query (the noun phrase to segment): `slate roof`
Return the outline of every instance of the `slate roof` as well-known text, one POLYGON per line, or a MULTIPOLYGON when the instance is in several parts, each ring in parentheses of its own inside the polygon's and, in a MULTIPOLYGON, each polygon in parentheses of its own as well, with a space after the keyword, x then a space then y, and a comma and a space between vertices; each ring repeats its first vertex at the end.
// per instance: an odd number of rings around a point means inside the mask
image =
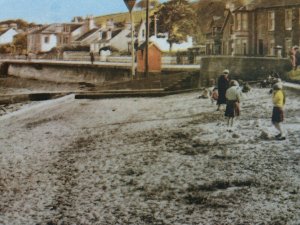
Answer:
POLYGON ((122 30, 123 29, 116 29, 118 30, 113 30, 112 33, 112 38, 118 35, 122 30))
MULTIPOLYGON (((123 30, 121 29, 117 29, 112 31, 111 39, 115 37, 117 35, 123 30)), ((102 40, 107 38, 107 33, 110 31, 104 31, 102 35, 102 40)))
POLYGON ((41 33, 49 27, 49 25, 47 25, 39 29, 33 31, 28 34, 37 34, 41 33))
POLYGON ((81 41, 93 34, 99 29, 97 28, 95 28, 87 32, 75 40, 77 41, 81 41))
POLYGON ((69 24, 63 23, 61 24, 54 24, 46 25, 41 28, 34 31, 30 32, 30 34, 37 34, 41 33, 46 34, 52 34, 61 33, 64 25, 66 25, 70 26, 70 30, 71 32, 77 29, 83 25, 81 24, 69 24))
POLYGON ((82 26, 84 24, 69 24, 71 27, 71 32, 72 32, 82 26))

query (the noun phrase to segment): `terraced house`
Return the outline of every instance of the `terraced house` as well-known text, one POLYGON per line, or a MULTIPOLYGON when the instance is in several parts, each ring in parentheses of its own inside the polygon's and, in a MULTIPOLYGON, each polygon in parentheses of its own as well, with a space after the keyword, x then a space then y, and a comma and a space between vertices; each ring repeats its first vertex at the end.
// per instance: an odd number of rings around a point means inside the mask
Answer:
POLYGON ((286 57, 290 49, 293 45, 300 45, 300 0, 260 0, 258 1, 254 1, 250 4, 245 5, 235 8, 233 5, 229 6, 229 10, 222 28, 222 49, 221 54, 226 55, 265 56, 269 56, 286 57))
POLYGON ((48 52, 53 48, 57 48, 74 45, 81 44, 81 42, 75 42, 79 39, 88 33, 95 30, 97 28, 94 22, 93 17, 87 17, 84 21, 69 23, 58 23, 47 25, 42 26, 38 26, 32 29, 28 32, 27 39, 27 48, 28 52, 37 53, 48 52))

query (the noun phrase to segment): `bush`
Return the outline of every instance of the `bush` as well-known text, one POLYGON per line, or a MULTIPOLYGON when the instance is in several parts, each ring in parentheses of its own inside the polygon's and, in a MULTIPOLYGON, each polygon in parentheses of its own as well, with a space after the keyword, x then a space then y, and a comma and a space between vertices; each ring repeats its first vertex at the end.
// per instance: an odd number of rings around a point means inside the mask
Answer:
POLYGON ((4 44, 6 45, 1 45, 0 48, 0 54, 6 54, 11 52, 11 49, 9 44, 4 44))

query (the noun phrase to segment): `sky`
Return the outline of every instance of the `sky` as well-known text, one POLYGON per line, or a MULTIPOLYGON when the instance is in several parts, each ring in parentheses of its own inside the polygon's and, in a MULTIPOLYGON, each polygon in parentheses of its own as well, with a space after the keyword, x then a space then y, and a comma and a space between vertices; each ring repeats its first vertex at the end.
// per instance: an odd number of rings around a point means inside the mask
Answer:
MULTIPOLYGON (((91 15, 96 16, 122 12, 129 12, 123 0, 0 0, 0 21, 11 19, 22 19, 28 21, 26 22, 43 23, 66 22, 70 22, 74 16, 84 16, 91 15)), ((164 2, 167 0, 160 0, 160 2, 164 2)))

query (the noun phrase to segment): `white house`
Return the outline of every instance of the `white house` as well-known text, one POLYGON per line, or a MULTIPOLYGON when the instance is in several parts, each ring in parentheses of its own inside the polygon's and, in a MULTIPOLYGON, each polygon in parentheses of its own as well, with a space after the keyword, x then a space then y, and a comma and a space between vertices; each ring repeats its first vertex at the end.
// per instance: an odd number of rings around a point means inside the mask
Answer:
POLYGON ((12 43, 13 41, 14 36, 19 33, 13 28, 9 28, 1 31, 0 29, 0 45, 12 43))
POLYGON ((128 49, 128 35, 131 31, 129 27, 126 28, 122 30, 117 30, 114 32, 112 32, 112 37, 110 41, 110 45, 114 48, 119 50, 120 51, 127 51, 128 49))
POLYGON ((124 28, 115 27, 115 26, 112 20, 108 21, 107 22, 106 26, 98 30, 98 35, 99 33, 98 39, 91 43, 90 46, 91 51, 95 52, 99 52, 100 49, 106 47, 110 47, 119 51, 127 51, 128 49, 128 41, 131 39, 127 36, 130 34, 131 30, 130 25, 126 24, 124 28))
POLYGON ((37 27, 28 32, 27 39, 27 51, 33 53, 46 52, 57 46, 58 40, 57 34, 58 32, 56 29, 56 25, 48 25, 41 27, 37 27))
POLYGON ((42 33, 41 38, 41 52, 45 52, 49 51, 53 48, 57 46, 57 37, 56 35, 51 33, 47 34, 48 33, 42 33))

